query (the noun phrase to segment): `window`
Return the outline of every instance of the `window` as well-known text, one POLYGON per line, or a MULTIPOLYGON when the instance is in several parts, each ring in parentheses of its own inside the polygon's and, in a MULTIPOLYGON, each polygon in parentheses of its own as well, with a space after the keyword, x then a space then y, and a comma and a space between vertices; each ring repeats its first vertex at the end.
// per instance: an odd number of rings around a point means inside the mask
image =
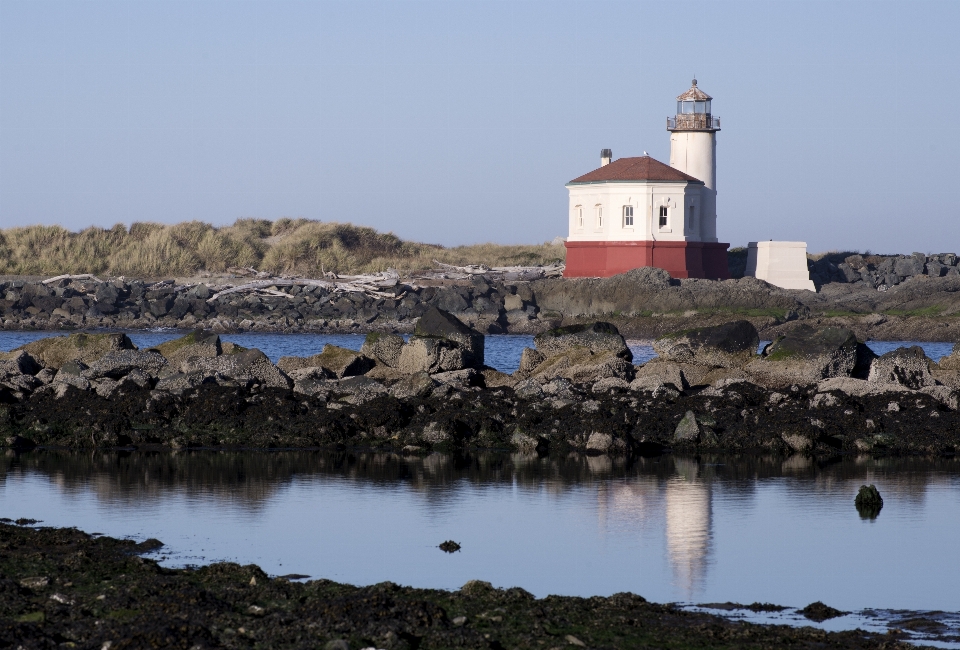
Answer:
POLYGON ((695 226, 695 206, 689 206, 689 223, 688 228, 692 230, 695 226))
POLYGON ((632 227, 634 224, 634 210, 633 206, 626 205, 628 206, 623 206, 623 227, 632 227))
POLYGON ((584 226, 583 210, 581 206, 577 205, 575 209, 577 226, 581 230, 584 226))
POLYGON ((668 208, 667 206, 660 206, 659 213, 659 227, 663 228, 667 226, 668 208))
POLYGON ((597 206, 596 211, 597 209, 597 228, 603 228, 603 217, 602 206, 597 206))

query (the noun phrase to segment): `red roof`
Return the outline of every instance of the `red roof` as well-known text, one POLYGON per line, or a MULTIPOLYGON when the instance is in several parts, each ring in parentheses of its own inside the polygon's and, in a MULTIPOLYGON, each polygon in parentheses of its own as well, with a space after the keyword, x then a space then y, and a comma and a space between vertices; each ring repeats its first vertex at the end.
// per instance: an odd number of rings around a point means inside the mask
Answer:
POLYGON ((702 181, 656 160, 649 156, 621 158, 573 180, 569 184, 580 183, 645 181, 690 182, 702 183, 702 181))

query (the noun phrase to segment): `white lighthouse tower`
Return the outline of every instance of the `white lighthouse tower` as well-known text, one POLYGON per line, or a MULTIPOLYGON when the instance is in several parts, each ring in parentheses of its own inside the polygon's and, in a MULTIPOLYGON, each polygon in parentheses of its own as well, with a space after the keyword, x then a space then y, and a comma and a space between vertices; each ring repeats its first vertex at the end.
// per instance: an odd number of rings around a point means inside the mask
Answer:
POLYGON ((677 111, 675 117, 667 119, 667 129, 671 134, 670 166, 704 182, 699 230, 700 240, 704 242, 717 242, 716 221, 716 134, 720 129, 720 120, 711 113, 712 97, 697 87, 697 80, 693 78, 691 88, 677 97, 677 111))

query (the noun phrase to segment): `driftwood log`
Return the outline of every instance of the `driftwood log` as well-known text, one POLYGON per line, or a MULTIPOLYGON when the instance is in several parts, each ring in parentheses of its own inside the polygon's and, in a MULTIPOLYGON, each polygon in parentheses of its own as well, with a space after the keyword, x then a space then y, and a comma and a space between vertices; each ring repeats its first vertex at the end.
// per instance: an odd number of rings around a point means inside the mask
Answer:
POLYGON ((272 278, 260 280, 225 289, 216 293, 206 301, 212 303, 227 294, 256 292, 274 296, 293 297, 291 295, 272 288, 283 286, 318 286, 339 293, 356 292, 380 298, 390 298, 395 299, 404 296, 405 292, 399 295, 382 290, 399 285, 399 275, 394 271, 388 271, 383 273, 355 276, 341 276, 338 281, 298 278, 272 278))

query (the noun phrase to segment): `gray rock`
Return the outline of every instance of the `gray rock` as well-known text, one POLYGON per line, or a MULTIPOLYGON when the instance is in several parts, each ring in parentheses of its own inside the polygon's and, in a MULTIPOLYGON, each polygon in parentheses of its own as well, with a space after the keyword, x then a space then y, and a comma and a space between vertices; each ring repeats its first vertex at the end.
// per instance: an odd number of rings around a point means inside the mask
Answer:
MULTIPOLYGON (((636 381, 655 381, 667 385, 671 385, 677 390, 683 390, 689 387, 691 384, 686 377, 683 366, 674 362, 661 359, 654 359, 638 367, 635 373, 636 381)), ((699 384, 699 381, 694 381, 693 385, 699 384)))
POLYGON ((181 362, 191 357, 215 357, 223 354, 222 342, 217 334, 201 329, 197 329, 182 337, 162 343, 153 349, 166 358, 171 367, 178 367, 181 362))
POLYGON ((256 349, 252 349, 236 354, 225 354, 214 358, 192 357, 181 363, 181 373, 188 374, 196 372, 204 373, 208 376, 220 375, 238 382, 242 384, 248 382, 266 387, 291 388, 293 383, 288 376, 270 362, 264 353, 256 349))
POLYGON ((616 439, 611 435, 607 433, 597 432, 592 432, 588 438, 585 449, 589 452, 606 453, 614 451, 619 451, 626 448, 622 441, 616 439))
POLYGON ((432 374, 431 377, 440 383, 449 385, 460 388, 476 385, 479 383, 480 374, 474 368, 467 368, 467 369, 443 372, 432 374))
POLYGON ((629 384, 631 390, 636 392, 647 391, 651 392, 653 398, 665 398, 674 399, 680 396, 680 392, 674 388, 673 384, 665 384, 658 378, 650 376, 638 377, 629 384))
POLYGON ((427 396, 439 384, 430 375, 425 372, 418 372, 409 375, 397 382, 391 387, 389 392, 398 399, 406 399, 416 397, 422 398, 427 396))
POLYGON ((398 364, 397 369, 405 373, 427 372, 432 373, 461 370, 469 366, 471 361, 468 351, 461 347, 455 342, 440 338, 414 336, 403 346, 398 364))
POLYGON ((120 387, 136 387, 142 389, 148 389, 153 387, 155 379, 143 371, 135 368, 128 373, 119 382, 120 387))
POLYGON ((15 373, 2 373, 0 376, 0 386, 5 386, 15 392, 20 391, 28 393, 33 391, 39 387, 43 386, 43 382, 32 375, 15 373))
POLYGON ((654 341, 653 346, 659 357, 665 360, 682 363, 692 363, 717 367, 734 368, 742 367, 756 358, 756 351, 760 341, 756 328, 749 321, 741 320, 716 326, 699 328, 661 337, 654 341))
POLYGON ((541 363, 546 360, 546 356, 537 350, 530 348, 524 348, 521 354, 518 370, 514 373, 518 376, 524 376, 528 375, 541 363))
POLYGON ((927 386, 933 386, 936 382, 932 372, 933 361, 928 358, 920 346, 913 346, 908 348, 899 348, 874 359, 871 364, 868 381, 876 383, 896 383, 915 390, 927 386))
POLYGON ((514 387, 514 391, 517 396, 528 398, 538 398, 544 395, 543 389, 540 383, 533 379, 529 379, 518 382, 514 387))
POLYGON ((837 265, 838 270, 840 273, 841 281, 850 283, 856 282, 861 280, 861 274, 848 263, 845 262, 837 265))
POLYGON ((404 341, 401 336, 394 334, 387 334, 372 332, 367 335, 359 353, 389 367, 394 368, 398 367, 404 341))
POLYGON ((615 377, 611 377, 607 378, 601 379, 593 384, 592 392, 597 393, 604 393, 614 389, 629 390, 631 386, 631 383, 623 379, 615 377))
POLYGON ((115 392, 119 385, 119 382, 113 379, 106 377, 104 377, 91 381, 91 385, 94 391, 101 397, 108 398, 115 392))
POLYGON ((90 390, 91 386, 90 381, 76 374, 70 373, 65 373, 62 369, 57 374, 52 384, 69 385, 84 391, 90 390))
POLYGON ((465 367, 481 367, 484 362, 484 335, 474 329, 469 327, 451 314, 435 307, 430 307, 417 322, 414 331, 414 336, 420 338, 433 338, 452 342, 465 352, 465 367))
POLYGON ((149 375, 157 376, 163 367, 167 364, 167 360, 159 353, 149 351, 131 350, 118 350, 109 352, 96 361, 88 369, 81 371, 81 376, 90 380, 94 380, 104 378, 119 379, 134 370, 139 370, 149 375))
POLYGON ((542 385, 542 389, 545 394, 556 398, 567 399, 571 399, 576 397, 573 384, 568 379, 562 378, 557 378, 542 385))
POLYGON ((15 350, 5 355, 0 352, 0 374, 5 373, 35 375, 41 371, 43 367, 33 356, 24 350, 15 350))
POLYGON ((154 390, 176 394, 180 394, 189 389, 195 388, 203 384, 210 384, 217 383, 217 378, 215 374, 202 370, 197 370, 191 372, 174 374, 160 378, 155 385, 154 390))
POLYGON ((593 353, 609 352, 629 363, 633 358, 632 353, 615 326, 609 323, 601 322, 595 322, 590 324, 568 326, 552 329, 537 335, 534 340, 535 345, 538 351, 547 357, 564 354, 578 348, 585 349, 593 353))
POLYGON ((917 275, 922 275, 924 270, 924 260, 921 260, 916 257, 906 257, 895 260, 893 272, 902 277, 911 277, 917 275))
POLYGON ((357 405, 368 402, 380 396, 388 393, 387 388, 375 380, 361 376, 353 376, 341 380, 337 382, 334 392, 340 394, 346 394, 342 401, 357 405))
POLYGON ((675 430, 674 439, 677 442, 698 442, 700 437, 701 430, 695 414, 688 410, 678 424, 675 430))

